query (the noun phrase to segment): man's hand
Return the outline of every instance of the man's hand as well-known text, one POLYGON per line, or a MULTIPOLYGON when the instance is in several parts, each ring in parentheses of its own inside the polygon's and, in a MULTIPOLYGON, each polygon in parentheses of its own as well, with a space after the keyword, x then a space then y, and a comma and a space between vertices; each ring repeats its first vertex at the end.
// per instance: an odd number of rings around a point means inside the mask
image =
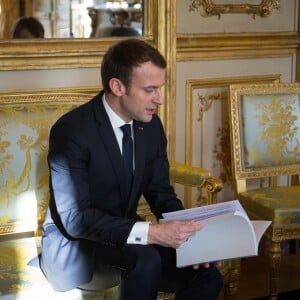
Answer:
POLYGON ((183 243, 192 235, 197 231, 201 229, 205 225, 192 221, 167 221, 169 222, 164 222, 157 224, 152 224, 149 226, 148 237, 148 244, 156 244, 167 247, 177 248, 183 243))
POLYGON ((194 265, 192 266, 194 270, 196 270, 200 268, 200 267, 209 268, 211 264, 214 264, 217 268, 218 266, 218 268, 222 266, 222 262, 217 262, 213 263, 206 263, 194 265))

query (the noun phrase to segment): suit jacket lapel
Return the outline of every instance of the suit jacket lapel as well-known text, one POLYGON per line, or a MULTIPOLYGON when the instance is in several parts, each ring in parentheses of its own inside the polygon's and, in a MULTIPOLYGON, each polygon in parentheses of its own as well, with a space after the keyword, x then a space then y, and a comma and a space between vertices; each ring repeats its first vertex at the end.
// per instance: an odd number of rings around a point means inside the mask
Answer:
POLYGON ((125 213, 127 199, 126 198, 126 183, 124 175, 125 173, 122 156, 112 127, 110 121, 106 112, 102 101, 102 97, 103 93, 100 93, 96 99, 94 103, 94 108, 95 118, 99 126, 99 133, 101 136, 108 156, 110 160, 115 172, 119 182, 122 197, 121 202, 122 200, 122 209, 125 213))

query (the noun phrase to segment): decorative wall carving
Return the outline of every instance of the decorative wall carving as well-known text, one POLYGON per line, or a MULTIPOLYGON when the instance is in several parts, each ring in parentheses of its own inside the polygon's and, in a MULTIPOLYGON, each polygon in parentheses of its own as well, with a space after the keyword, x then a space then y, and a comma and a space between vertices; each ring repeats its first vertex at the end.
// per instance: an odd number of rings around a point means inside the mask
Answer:
MULTIPOLYGON (((198 116, 198 120, 196 121, 201 121, 203 116, 203 113, 208 110, 211 106, 214 100, 220 100, 225 97, 223 97, 219 94, 213 95, 215 94, 209 95, 201 95, 199 92, 198 95, 199 105, 198 116)), ((226 97, 225 99, 227 99, 226 97)))
POLYGON ((212 16, 216 15, 220 20, 221 14, 234 13, 242 13, 251 14, 254 19, 256 15, 262 17, 268 17, 273 9, 280 9, 280 0, 262 0, 260 4, 251 4, 247 3, 241 4, 243 3, 237 4, 215 4, 213 0, 191 0, 190 11, 200 10, 200 15, 204 17, 212 16))

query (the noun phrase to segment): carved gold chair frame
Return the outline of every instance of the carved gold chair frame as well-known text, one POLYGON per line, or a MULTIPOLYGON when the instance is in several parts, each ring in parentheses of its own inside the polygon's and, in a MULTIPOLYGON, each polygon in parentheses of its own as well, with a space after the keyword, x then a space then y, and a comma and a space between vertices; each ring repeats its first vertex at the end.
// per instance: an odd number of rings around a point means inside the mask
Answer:
POLYGON ((279 277, 281 257, 281 241, 300 239, 300 185, 294 185, 295 178, 299 179, 300 169, 300 83, 274 83, 267 84, 231 85, 229 101, 230 111, 230 122, 232 165, 236 195, 252 219, 258 219, 271 220, 272 222, 265 235, 271 242, 268 250, 270 259, 270 299, 277 299, 279 288, 279 277))

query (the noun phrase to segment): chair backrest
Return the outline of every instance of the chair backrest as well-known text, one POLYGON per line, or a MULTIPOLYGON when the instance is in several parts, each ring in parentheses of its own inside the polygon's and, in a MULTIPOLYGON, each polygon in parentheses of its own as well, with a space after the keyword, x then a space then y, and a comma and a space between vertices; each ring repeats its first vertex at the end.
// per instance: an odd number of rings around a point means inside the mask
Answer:
POLYGON ((296 83, 277 83, 273 84, 258 84, 236 85, 230 86, 229 94, 231 145, 233 176, 237 184, 238 193, 246 189, 246 184, 245 180, 249 178, 258 178, 300 174, 300 84, 296 83))
POLYGON ((43 220, 48 205, 49 195, 48 180, 49 174, 47 162, 48 140, 49 131, 52 125, 62 114, 91 99, 99 90, 99 88, 73 89, 56 89, 33 91, 4 91, 0 93, 0 235, 25 232, 35 232, 43 220))

